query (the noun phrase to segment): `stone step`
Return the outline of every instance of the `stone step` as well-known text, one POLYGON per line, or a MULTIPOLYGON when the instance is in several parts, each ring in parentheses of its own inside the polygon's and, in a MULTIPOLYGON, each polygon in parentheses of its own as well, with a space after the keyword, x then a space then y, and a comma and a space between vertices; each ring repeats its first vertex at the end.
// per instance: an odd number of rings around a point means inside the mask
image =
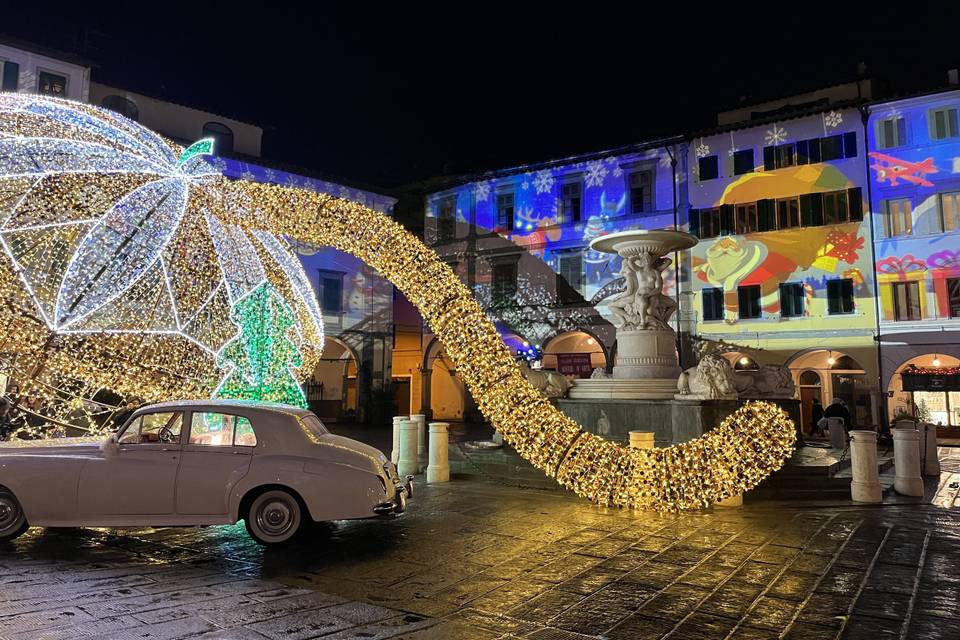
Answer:
POLYGON ((510 447, 506 445, 496 449, 473 449, 463 442, 450 443, 449 452, 449 463, 452 474, 468 477, 478 477, 511 486, 558 490, 563 489, 560 485, 525 460, 510 447))

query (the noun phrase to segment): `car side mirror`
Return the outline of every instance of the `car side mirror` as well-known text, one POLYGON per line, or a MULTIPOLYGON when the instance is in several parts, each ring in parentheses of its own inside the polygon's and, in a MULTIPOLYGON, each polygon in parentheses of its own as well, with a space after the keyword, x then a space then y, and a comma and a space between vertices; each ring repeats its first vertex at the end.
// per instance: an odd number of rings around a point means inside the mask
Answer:
POLYGON ((112 458, 117 456, 120 451, 116 434, 111 434, 102 442, 100 448, 103 453, 105 458, 112 458))

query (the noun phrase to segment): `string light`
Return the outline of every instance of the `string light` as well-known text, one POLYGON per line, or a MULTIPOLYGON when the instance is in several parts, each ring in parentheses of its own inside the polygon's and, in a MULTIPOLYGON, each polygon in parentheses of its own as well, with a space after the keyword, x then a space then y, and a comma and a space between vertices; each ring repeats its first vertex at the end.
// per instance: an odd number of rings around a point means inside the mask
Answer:
MULTIPOLYGON (((304 338, 297 345, 296 330, 285 333, 305 355, 296 375, 303 377, 314 368, 309 353, 320 352, 300 278, 289 278, 257 234, 281 232, 295 241, 334 248, 355 256, 393 283, 420 311, 489 422, 519 454, 567 488, 600 504, 666 510, 698 508, 749 490, 782 466, 794 447, 794 425, 785 412, 770 402, 746 403, 705 436, 665 449, 630 449, 584 431, 530 385, 476 299, 441 259, 399 224, 358 203, 290 187, 231 180, 210 173, 184 174, 175 164, 184 151, 121 117, 95 107, 30 96, 4 95, 0 97, 0 189, 18 199, 34 203, 39 187, 50 190, 50 202, 69 212, 77 190, 93 184, 109 189, 117 179, 125 183, 108 196, 116 200, 156 175, 158 164, 187 185, 186 208, 176 230, 171 230, 162 251, 173 295, 188 302, 177 306, 180 330, 152 333, 139 326, 111 327, 117 332, 60 333, 46 322, 34 299, 57 284, 83 238, 63 238, 60 251, 35 256, 28 266, 12 252, 0 267, 0 294, 6 303, 0 321, 6 341, 0 350, 16 355, 4 368, 15 377, 37 381, 45 376, 57 395, 70 384, 72 399, 103 387, 122 393, 138 392, 148 400, 210 394, 221 378, 217 364, 199 344, 220 348, 237 333, 228 313, 237 291, 249 286, 251 281, 216 261, 250 259, 251 246, 270 284, 294 311, 304 338), (3 149, 10 139, 35 141, 39 135, 83 143, 81 147, 57 144, 46 154, 44 143, 32 142, 44 168, 70 163, 85 173, 70 178, 32 173, 22 153, 10 161, 3 149), (234 256, 216 249, 213 243, 243 237, 252 241, 234 256), (220 273, 220 278, 200 278, 188 288, 178 273, 220 273), (216 220, 227 233, 212 239, 206 224, 216 220), (8 170, 13 164, 24 169, 22 175, 8 170)), ((134 308, 142 315, 162 307, 162 295, 152 299, 142 294, 134 308)), ((132 322, 121 305, 109 319, 132 322)), ((130 289, 137 288, 152 270, 144 268, 130 289)), ((91 211, 81 210, 72 219, 89 221, 91 211)), ((42 217, 52 215, 41 206, 30 205, 42 217)), ((77 290, 68 300, 86 297, 77 290)), ((197 155, 185 165, 204 161, 197 155)))

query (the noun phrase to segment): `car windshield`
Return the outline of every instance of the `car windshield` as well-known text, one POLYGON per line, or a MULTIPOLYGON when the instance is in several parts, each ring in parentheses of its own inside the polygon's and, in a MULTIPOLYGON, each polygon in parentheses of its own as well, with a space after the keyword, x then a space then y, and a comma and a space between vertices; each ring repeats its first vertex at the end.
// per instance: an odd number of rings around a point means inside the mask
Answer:
POLYGON ((302 424, 306 426, 311 435, 317 437, 325 435, 329 433, 319 418, 312 414, 301 417, 302 424))

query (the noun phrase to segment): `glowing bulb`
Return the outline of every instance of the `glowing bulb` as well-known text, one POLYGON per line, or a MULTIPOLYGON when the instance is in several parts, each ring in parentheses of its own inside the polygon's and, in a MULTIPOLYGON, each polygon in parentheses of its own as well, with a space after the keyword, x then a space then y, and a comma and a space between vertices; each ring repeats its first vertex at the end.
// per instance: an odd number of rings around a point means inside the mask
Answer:
POLYGON ((587 344, 592 346, 595 342, 593 338, 589 338, 586 342, 587 344))
POLYGON ((831 355, 827 360, 828 365, 833 366, 835 363, 836 365, 836 359, 831 355))
POLYGON ((749 358, 745 356, 740 358, 739 362, 740 364, 745 366, 749 364, 749 358))
POLYGON ((530 345, 528 341, 523 341, 523 346, 525 347, 529 347, 530 345))
POLYGON ((934 367, 939 367, 941 366, 941 362, 939 358, 937 357, 935 357, 932 363, 934 367))

